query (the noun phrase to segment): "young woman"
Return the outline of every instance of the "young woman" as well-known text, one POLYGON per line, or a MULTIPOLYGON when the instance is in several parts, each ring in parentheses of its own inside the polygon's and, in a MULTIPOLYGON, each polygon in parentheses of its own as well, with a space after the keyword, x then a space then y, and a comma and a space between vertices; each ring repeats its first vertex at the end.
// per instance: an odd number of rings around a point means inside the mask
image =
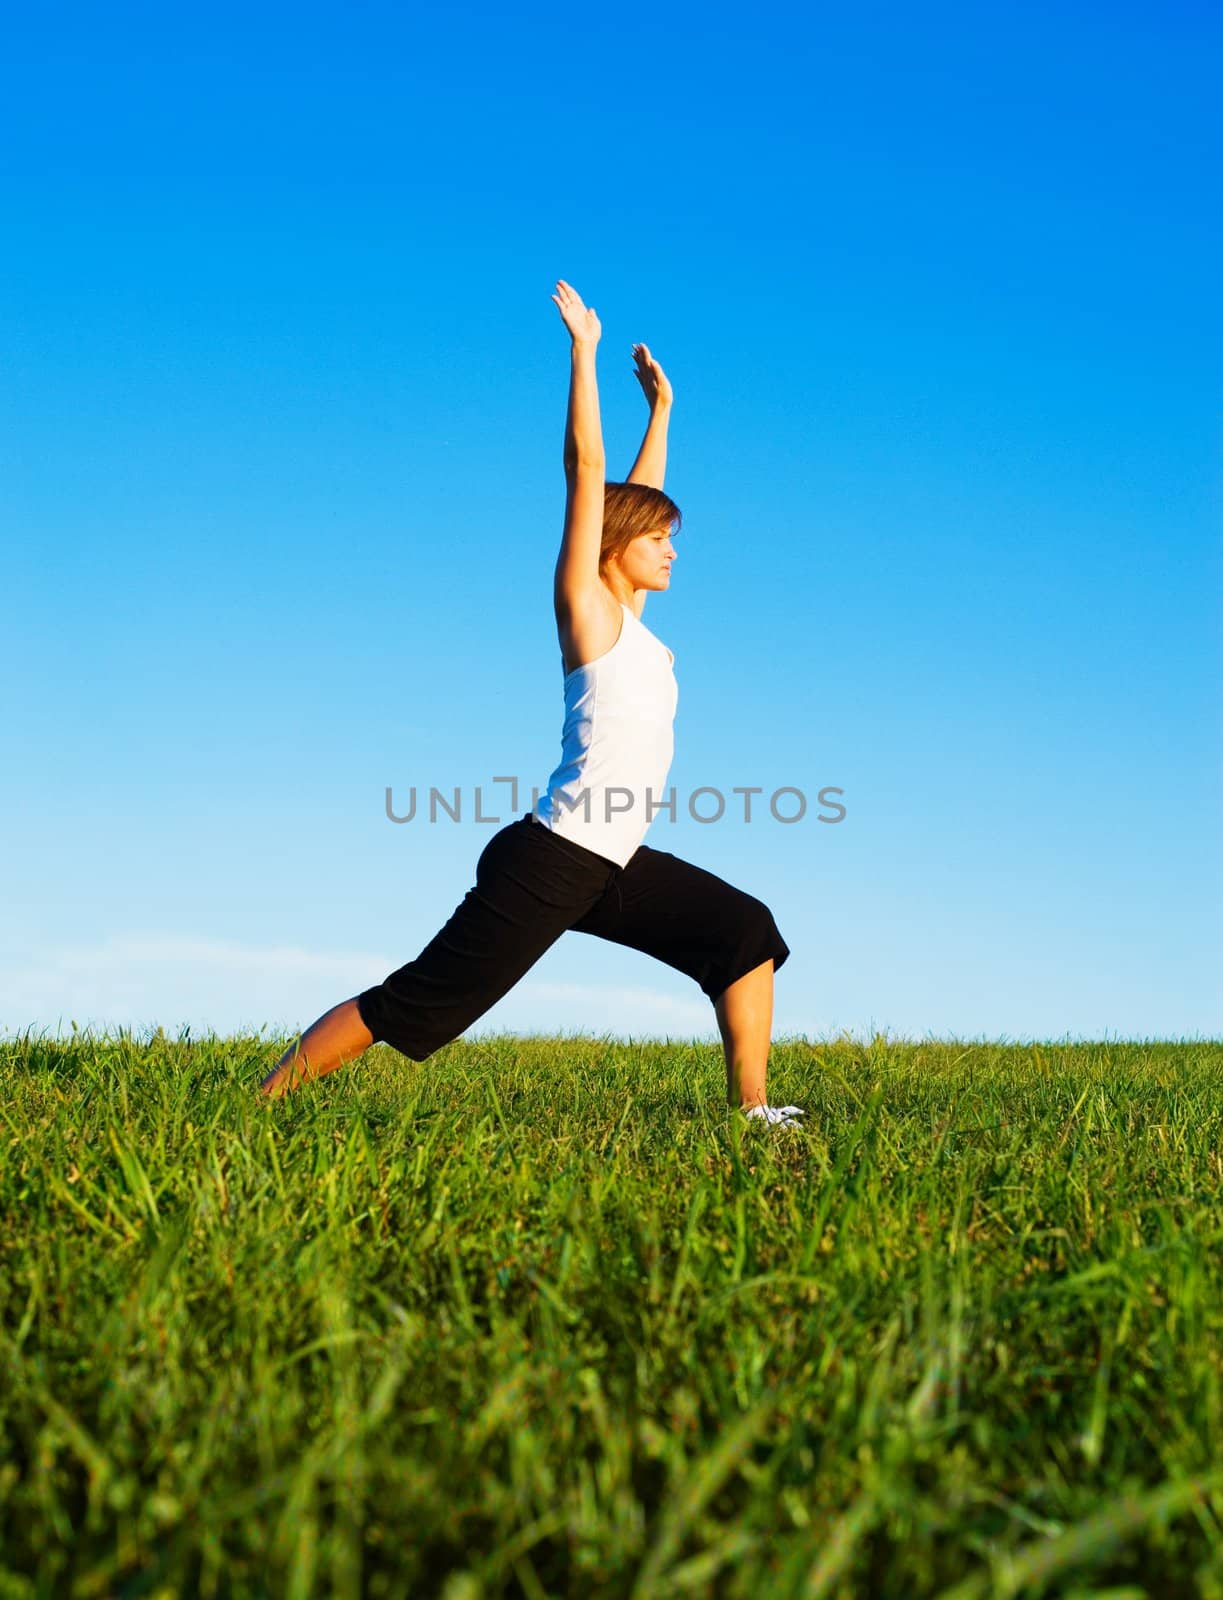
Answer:
POLYGON ((260 1087, 273 1097, 351 1061, 381 1040, 418 1062, 453 1040, 502 997, 568 929, 642 950, 693 978, 713 1003, 724 1046, 729 1103, 769 1123, 798 1126, 799 1107, 768 1107, 765 1089, 772 1020, 774 972, 790 954, 767 905, 712 874, 641 842, 654 814, 665 805, 677 694, 672 654, 640 621, 646 595, 668 589, 680 512, 662 489, 672 390, 646 345, 634 346, 636 373, 650 405, 650 423, 627 483, 606 483, 596 378, 600 320, 567 282, 560 281, 552 298, 573 340, 564 462, 568 492, 563 536, 554 579, 554 603, 564 676, 565 715, 562 756, 536 809, 498 830, 478 859, 475 885, 419 957, 325 1014, 288 1050, 260 1087))

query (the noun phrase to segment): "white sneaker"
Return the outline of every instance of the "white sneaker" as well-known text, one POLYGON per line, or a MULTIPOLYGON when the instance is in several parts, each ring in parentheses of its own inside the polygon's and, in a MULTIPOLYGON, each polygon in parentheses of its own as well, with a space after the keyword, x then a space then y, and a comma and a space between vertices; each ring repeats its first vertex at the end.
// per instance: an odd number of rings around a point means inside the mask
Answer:
POLYGON ((802 1123, 793 1119, 805 1115, 802 1108, 791 1106, 780 1108, 756 1104, 743 1113, 748 1118, 765 1120, 768 1124, 792 1127, 803 1127, 802 1123))

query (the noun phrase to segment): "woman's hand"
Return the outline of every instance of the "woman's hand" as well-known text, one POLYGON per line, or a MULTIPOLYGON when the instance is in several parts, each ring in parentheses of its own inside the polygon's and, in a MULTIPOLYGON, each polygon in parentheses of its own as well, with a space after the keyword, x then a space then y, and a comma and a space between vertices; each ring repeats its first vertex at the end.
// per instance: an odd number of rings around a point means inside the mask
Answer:
POLYGON ((587 308, 575 290, 563 280, 557 282, 557 292, 551 296, 572 336, 574 344, 596 345, 601 336, 601 325, 593 307, 587 308))
POLYGON ((648 346, 639 343, 632 348, 636 364, 634 371, 652 411, 660 406, 671 407, 673 394, 671 385, 658 361, 651 356, 648 346))

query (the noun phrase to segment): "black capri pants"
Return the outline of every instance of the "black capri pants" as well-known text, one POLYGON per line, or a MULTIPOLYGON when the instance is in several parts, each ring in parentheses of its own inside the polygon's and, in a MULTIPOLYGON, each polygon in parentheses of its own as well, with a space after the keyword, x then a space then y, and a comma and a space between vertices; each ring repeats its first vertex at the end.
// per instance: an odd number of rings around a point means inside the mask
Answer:
POLYGON ((667 852, 641 845, 624 867, 552 832, 528 813, 497 831, 478 859, 475 885, 418 957, 356 997, 360 1015, 373 1037, 418 1062, 453 1040, 504 996, 566 930, 586 933, 643 951, 693 978, 712 1002, 731 984, 772 957, 775 971, 790 953, 766 904, 714 875, 667 852))

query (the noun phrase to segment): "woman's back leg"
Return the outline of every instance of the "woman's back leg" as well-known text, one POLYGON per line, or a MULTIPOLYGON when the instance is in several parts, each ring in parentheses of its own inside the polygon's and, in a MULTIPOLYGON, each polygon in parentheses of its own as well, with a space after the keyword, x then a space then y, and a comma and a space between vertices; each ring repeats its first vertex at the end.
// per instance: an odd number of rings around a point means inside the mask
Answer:
POLYGON ((355 1059, 374 1043, 373 1035, 365 1025, 355 997, 332 1008, 310 1026, 284 1054, 270 1074, 261 1083, 261 1093, 271 1098, 277 1098, 311 1078, 326 1074, 355 1059))

